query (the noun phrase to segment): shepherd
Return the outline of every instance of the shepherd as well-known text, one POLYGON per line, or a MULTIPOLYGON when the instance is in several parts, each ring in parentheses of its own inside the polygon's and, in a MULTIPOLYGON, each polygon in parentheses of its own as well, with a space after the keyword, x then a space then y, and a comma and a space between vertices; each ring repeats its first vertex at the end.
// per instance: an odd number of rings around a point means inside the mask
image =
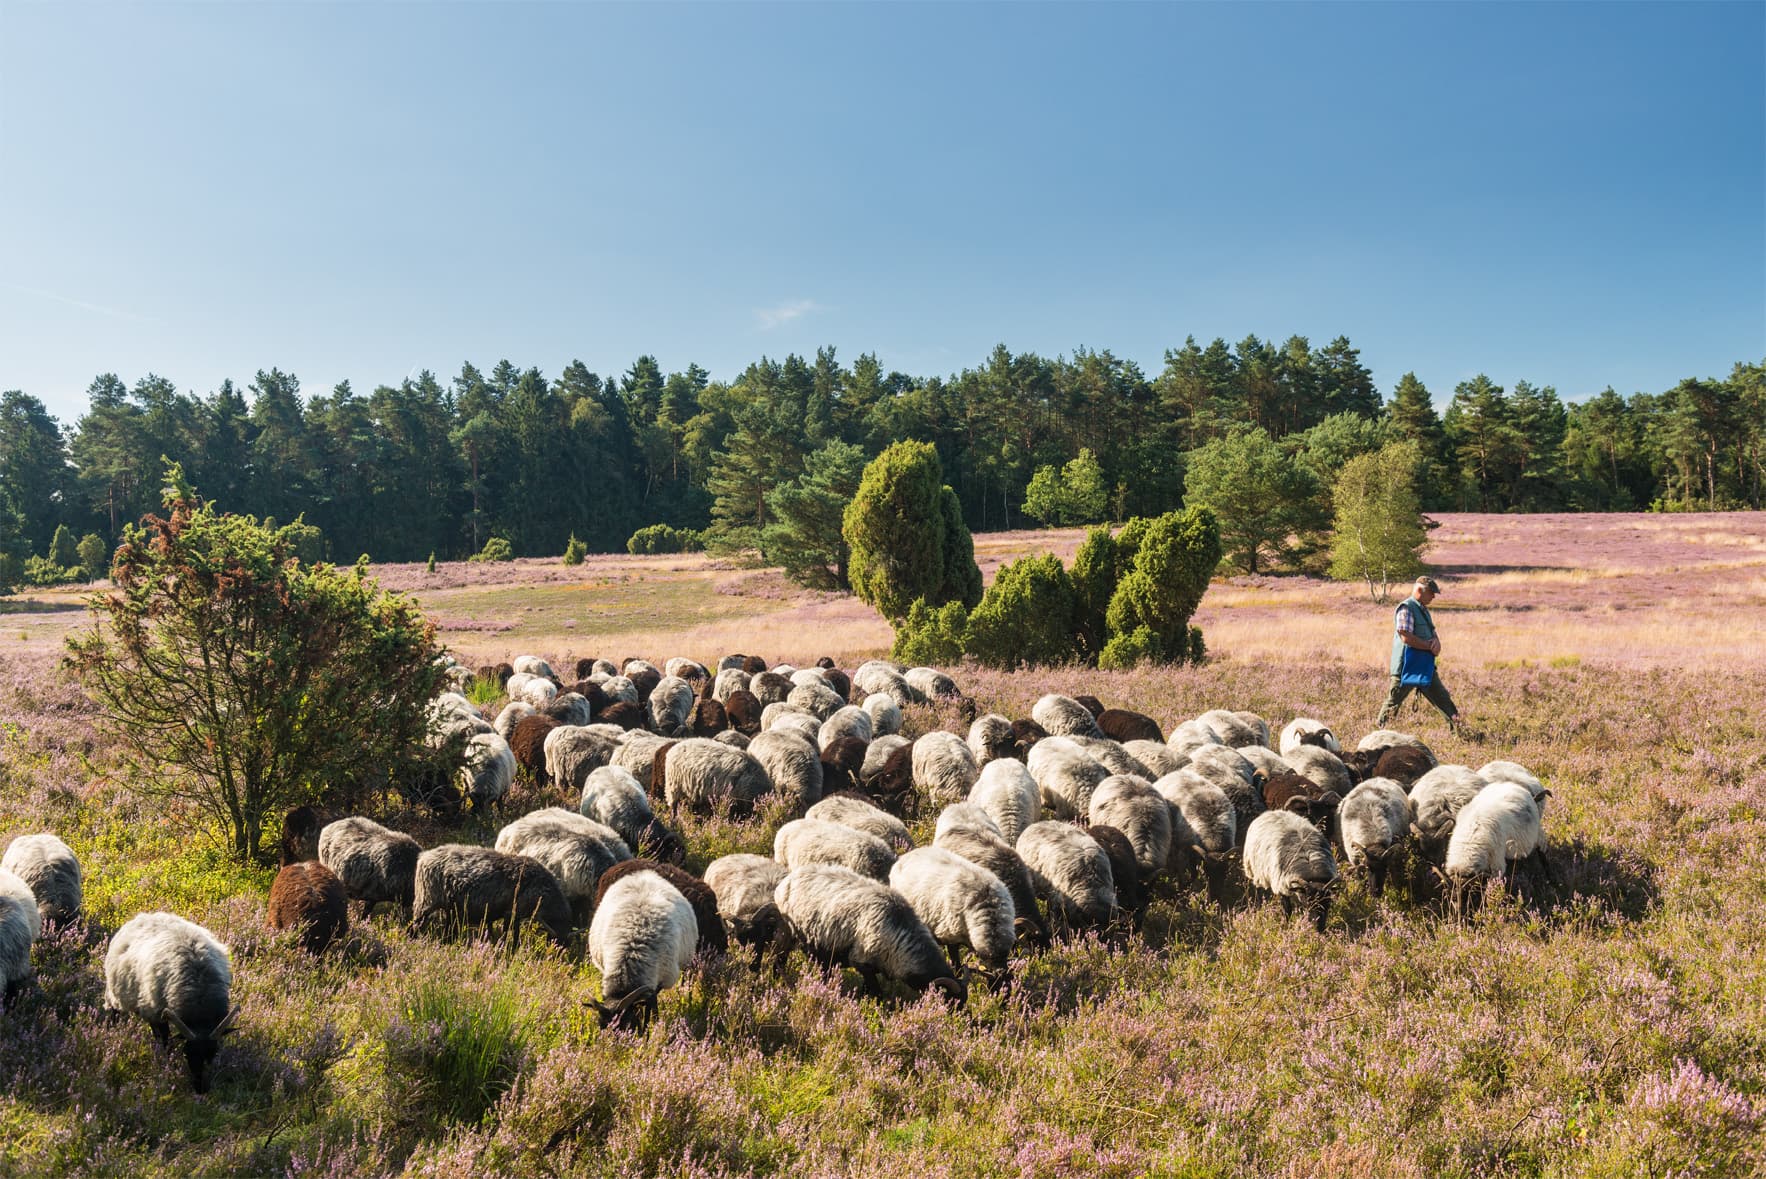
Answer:
POLYGON ((1395 631, 1390 663, 1391 674, 1389 692, 1376 722, 1376 727, 1383 728, 1413 691, 1417 691, 1444 714, 1451 732, 1462 737, 1467 735, 1467 726, 1437 670, 1435 661, 1442 648, 1428 606, 1440 592, 1437 582, 1430 576, 1419 576, 1414 583, 1411 595, 1399 603, 1395 612, 1395 631))

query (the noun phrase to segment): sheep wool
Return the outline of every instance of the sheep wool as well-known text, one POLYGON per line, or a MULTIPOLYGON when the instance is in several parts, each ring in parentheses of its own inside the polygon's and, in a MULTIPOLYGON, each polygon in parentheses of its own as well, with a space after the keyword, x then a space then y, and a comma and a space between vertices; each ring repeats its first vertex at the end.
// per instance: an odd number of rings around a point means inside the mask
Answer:
POLYGON ((749 676, 737 666, 719 670, 713 685, 713 698, 721 703, 727 702, 731 694, 738 690, 748 691, 749 676))
POLYGON ((849 794, 840 794, 827 796, 808 809, 805 818, 839 824, 877 837, 897 853, 912 849, 914 842, 906 826, 901 820, 862 798, 849 794))
POLYGON ((976 718, 970 726, 967 742, 978 766, 984 767, 995 760, 1013 758, 1017 751, 1017 741, 1009 719, 999 714, 989 713, 976 718))
POLYGON ((1237 713, 1222 709, 1212 709, 1195 718, 1197 724, 1207 727, 1223 745, 1233 748, 1260 744, 1267 739, 1267 729, 1261 734, 1253 727, 1242 721, 1237 713))
POLYGON ((1016 847, 1030 874, 1037 896, 1048 904, 1051 920, 1059 929, 1074 930, 1104 927, 1115 917, 1118 906, 1117 888, 1106 852, 1087 832, 1069 822, 1045 821, 1031 825, 1020 838, 1016 847))
POLYGON ((961 828, 983 830, 997 837, 1002 834, 997 824, 984 809, 965 802, 948 805, 940 813, 935 825, 935 837, 950 830, 961 828))
POLYGON ((883 840, 866 832, 834 822, 809 818, 789 821, 781 827, 774 837, 774 859, 792 870, 808 864, 836 864, 875 880, 887 880, 889 871, 897 859, 895 854, 883 840))
POLYGON ((416 866, 422 850, 414 838, 401 832, 391 830, 366 818, 357 816, 338 820, 325 826, 319 837, 318 858, 322 864, 337 875, 350 899, 362 903, 367 911, 383 901, 398 904, 409 914, 413 905, 416 866))
POLYGON ((553 807, 532 812, 504 827, 498 834, 494 850, 513 856, 529 856, 550 870, 571 907, 574 922, 580 926, 589 920, 599 877, 613 865, 633 858, 631 849, 614 829, 571 810, 553 807))
POLYGON ((577 813, 613 830, 632 852, 665 861, 684 857, 685 846, 654 814, 648 797, 634 775, 622 767, 608 764, 591 771, 584 783, 577 813))
POLYGON ((1247 829, 1244 850, 1244 867, 1247 879, 1254 886, 1283 899, 1284 909, 1291 912, 1296 902, 1304 907, 1321 932, 1327 917, 1330 895, 1337 881, 1337 869, 1327 839, 1318 829, 1305 819, 1285 811, 1270 810, 1256 817, 1247 829))
POLYGON ((1039 788, 1041 804, 1059 819, 1072 819, 1088 813, 1091 793, 1099 783, 1112 774, 1108 768, 1069 738, 1050 737, 1035 743, 1027 757, 1027 768, 1039 788))
POLYGON ((8 1008, 33 973, 31 953, 33 944, 41 932, 41 919, 38 901, 31 888, 23 879, 11 871, 0 869, 0 987, 4 988, 4 1001, 8 1008))
POLYGON ((502 800, 507 794, 514 780, 517 766, 513 752, 507 741, 494 732, 474 734, 467 743, 460 772, 461 789, 471 801, 475 811, 502 800))
POLYGON ((1418 738, 1413 735, 1393 730, 1382 729, 1370 732, 1357 743, 1357 750, 1362 751, 1403 746, 1413 747, 1420 750, 1427 755, 1432 762, 1438 762, 1430 748, 1418 738))
POLYGON ((272 884, 267 905, 267 926, 274 930, 299 929, 302 948, 313 955, 321 954, 335 940, 348 933, 348 898, 342 883, 334 873, 315 860, 283 865, 272 884))
POLYGON ((992 873, 947 850, 935 846, 913 850, 897 860, 889 875, 889 886, 904 897, 935 938, 955 953, 962 949, 972 950, 992 971, 1004 967, 1015 942, 1016 910, 1005 884, 992 873))
POLYGON ((966 742, 954 733, 939 730, 925 734, 914 743, 912 757, 912 774, 914 786, 925 791, 934 803, 942 805, 963 800, 979 775, 979 768, 966 742))
POLYGON ((1459 810, 1447 848, 1444 871, 1456 881, 1481 882, 1504 874, 1513 863, 1530 857, 1544 844, 1540 817, 1532 796, 1525 785, 1501 780, 1486 786, 1459 810))
POLYGON ((1131 740, 1123 743, 1123 750, 1148 772, 1150 782, 1189 765, 1188 757, 1171 748, 1162 740, 1131 740))
POLYGON ((1505 760, 1496 760, 1487 763, 1476 772, 1489 783, 1501 782, 1511 782, 1525 787, 1533 798, 1542 818, 1546 800, 1550 793, 1539 778, 1520 764, 1505 760))
POLYGON ((936 939, 903 895, 879 882, 837 865, 813 864, 792 870, 775 889, 775 904, 797 939, 812 956, 823 963, 851 965, 874 987, 879 976, 897 980, 920 992, 934 985, 960 1003, 966 998, 966 988, 957 980, 936 939))
POLYGON ((718 910, 733 937, 744 945, 761 946, 772 944, 780 925, 773 893, 788 871, 785 866, 767 857, 745 853, 737 853, 721 857, 706 866, 703 881, 716 894, 718 910))
POLYGON ((568 792, 580 792, 592 771, 611 764, 625 733, 610 734, 604 726, 561 726, 545 735, 543 750, 548 778, 568 792))
POLYGON ((1418 853, 1428 862, 1439 866, 1444 863, 1449 840, 1459 811, 1488 784, 1479 774, 1464 765, 1439 765, 1413 783, 1407 798, 1412 830, 1418 853))
POLYGON ((776 729, 760 733, 748 742, 747 751, 762 767, 775 793, 792 801, 798 810, 813 806, 821 799, 823 791, 823 768, 817 748, 795 731, 788 729, 776 729))
POLYGON ((540 677, 548 679, 557 678, 550 664, 542 658, 531 655, 519 655, 512 660, 512 665, 515 673, 540 677))
POLYGON ((235 1016, 230 997, 231 969, 228 948, 203 927, 166 911, 136 915, 113 935, 105 959, 104 1008, 143 1017, 164 1045, 172 1027, 184 1038, 184 1052, 196 1093, 208 1092, 207 1067, 219 1049, 221 1037, 231 1030, 235 1016))
POLYGON ((1110 738, 1067 737, 1093 758, 1103 764, 1115 775, 1130 775, 1142 778, 1150 783, 1155 776, 1149 768, 1129 754, 1121 744, 1110 738))
POLYGON ((1148 880, 1168 866, 1172 844, 1172 808, 1162 795, 1140 777, 1112 776, 1099 784, 1092 794, 1089 807, 1089 822, 1094 826, 1107 826, 1121 831, 1133 848, 1135 863, 1142 881, 1148 880))
POLYGON ((737 749, 711 739, 689 738, 674 744, 667 752, 663 790, 667 804, 673 809, 685 809, 698 813, 725 812, 739 818, 751 814, 755 801, 771 790, 771 782, 762 764, 747 750, 737 749))
POLYGON ((1340 798, 1347 795, 1354 785, 1354 778, 1347 766, 1337 754, 1325 748, 1302 744, 1285 753, 1284 760, 1294 767, 1294 771, 1310 780, 1323 791, 1335 792, 1340 798))
POLYGON ((523 701, 512 700, 500 711, 493 724, 493 730, 507 741, 518 723, 526 717, 532 715, 538 711, 533 705, 523 701))
POLYGON ((1078 701, 1071 697, 1058 694, 1047 694, 1036 701, 1032 708, 1031 718, 1051 735, 1103 737, 1093 714, 1078 701))
POLYGON ((934 846, 953 853, 988 871, 1003 883, 1012 899, 1018 919, 1028 924, 1020 927, 1019 936, 1028 936, 1039 945, 1047 945, 1048 930, 1038 903, 1033 879, 1022 857, 1002 839, 983 829, 959 827, 948 829, 934 840, 934 846))
POLYGON ((869 712, 858 706, 844 705, 822 722, 817 734, 816 745, 818 749, 825 749, 840 737, 852 737, 868 743, 872 738, 874 731, 873 719, 869 712))
POLYGON ((891 755, 897 750, 910 748, 912 743, 909 739, 898 734, 878 735, 867 747, 861 770, 861 777, 868 782, 878 777, 882 772, 891 755))
POLYGON ((695 954, 700 936, 692 906, 681 892, 655 872, 642 871, 625 876, 607 890, 595 912, 588 933, 589 956, 601 975, 602 1004, 600 1011, 603 1025, 638 1026, 655 1012, 658 992, 675 986, 695 954))
POLYGON ((899 705, 887 694, 878 693, 865 696, 860 705, 872 718, 873 738, 898 734, 902 725, 902 715, 899 705))
POLYGON ((643 730, 630 730, 614 752, 610 764, 629 772, 639 784, 649 790, 653 797, 660 797, 662 793, 662 783, 652 781, 652 771, 656 753, 668 740, 643 730))
POLYGON ((691 716, 696 697, 691 685, 684 679, 671 675, 661 678, 651 692, 647 704, 650 728, 664 737, 677 737, 687 735, 691 716))
POLYGON ((427 850, 417 860, 413 924, 414 928, 437 923, 447 930, 486 928, 500 922, 511 935, 517 935, 521 922, 535 918, 558 945, 568 944, 572 931, 572 910, 556 878, 543 864, 532 858, 473 845, 450 844, 427 850))
POLYGON ((1211 728, 1191 720, 1182 722, 1174 727, 1167 740, 1168 747, 1188 757, 1199 746, 1222 744, 1211 728))
POLYGON ((935 669, 927 667, 913 667, 902 673, 907 684, 925 700, 954 699, 961 695, 957 685, 951 677, 935 669))
POLYGON ((1297 748, 1308 745, 1325 749, 1334 754, 1342 752, 1340 742, 1328 725, 1314 718, 1298 717, 1285 726, 1280 737, 1279 751, 1283 757, 1289 757, 1297 748))
POLYGON ((0 871, 11 872, 24 882, 34 897, 41 920, 46 923, 63 923, 77 918, 83 906, 83 878, 79 861, 67 844, 53 834, 40 833, 18 836, 8 844, 4 857, 0 857, 0 871))
POLYGON ((1040 789, 1024 763, 1009 757, 988 762, 982 766, 976 784, 970 789, 968 801, 991 817, 1006 845, 1015 845, 1023 830, 1040 819, 1041 805, 1040 789))
POLYGON ((1344 799, 1338 811, 1339 829, 1349 865, 1353 869, 1367 872, 1374 896, 1382 896, 1391 857, 1401 849, 1409 833, 1409 806, 1404 790, 1398 783, 1383 778, 1372 778, 1359 783, 1344 799))

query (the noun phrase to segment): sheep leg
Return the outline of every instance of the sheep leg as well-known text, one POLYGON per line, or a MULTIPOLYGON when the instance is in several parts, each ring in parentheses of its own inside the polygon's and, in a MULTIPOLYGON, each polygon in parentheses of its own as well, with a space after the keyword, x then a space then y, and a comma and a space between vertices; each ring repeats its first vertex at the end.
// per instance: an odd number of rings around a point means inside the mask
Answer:
POLYGON ((168 1022, 164 1019, 156 1020, 149 1019, 148 1023, 162 1051, 170 1051, 170 1030, 168 1022))
POLYGON ((947 947, 947 957, 952 967, 953 973, 960 977, 962 968, 960 947, 953 944, 947 947))
POLYGON ((23 992, 30 980, 29 976, 9 980, 6 984, 4 990, 4 1006, 6 1010, 11 1010, 19 994, 23 992))
POLYGON ((875 997, 882 997, 882 989, 876 968, 872 966, 858 966, 857 969, 863 980, 866 992, 875 997))

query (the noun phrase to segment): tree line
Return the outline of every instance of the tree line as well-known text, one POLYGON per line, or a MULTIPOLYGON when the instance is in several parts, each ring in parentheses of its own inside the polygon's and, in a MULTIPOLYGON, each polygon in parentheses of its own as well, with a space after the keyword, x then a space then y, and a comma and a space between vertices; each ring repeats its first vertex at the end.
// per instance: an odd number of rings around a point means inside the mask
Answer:
POLYGON ((641 356, 622 374, 601 376, 576 360, 553 377, 503 360, 487 373, 468 363, 448 382, 429 372, 361 395, 347 381, 310 397, 295 376, 274 367, 200 395, 152 373, 130 384, 108 372, 91 382, 85 414, 65 426, 25 391, 0 393, 0 554, 15 564, 48 552, 58 529, 115 543, 126 526, 158 506, 163 458, 178 462, 221 509, 318 527, 335 561, 457 559, 501 538, 516 556, 560 554, 573 535, 591 551, 618 551, 638 529, 663 524, 729 547, 789 548, 793 513, 828 518, 869 459, 897 440, 933 445, 967 527, 979 531, 1160 514, 1181 506, 1194 456, 1248 436, 1274 446, 1277 483, 1298 470, 1292 495, 1311 487, 1328 515, 1328 489, 1345 462, 1394 442, 1415 442, 1425 467, 1418 488, 1424 510, 1520 511, 1760 508, 1766 504, 1766 367, 1738 362, 1727 378, 1690 378, 1663 392, 1622 395, 1610 389, 1577 404, 1522 379, 1506 389, 1482 374, 1458 385, 1441 415, 1430 390, 1408 373, 1384 397, 1347 337, 1316 347, 1298 335, 1281 344, 1251 337, 1171 348, 1156 375, 1106 350, 1050 358, 996 347, 983 363, 946 377, 888 372, 871 352, 842 365, 832 348, 756 362, 722 382, 697 365, 666 374, 653 356, 641 356))

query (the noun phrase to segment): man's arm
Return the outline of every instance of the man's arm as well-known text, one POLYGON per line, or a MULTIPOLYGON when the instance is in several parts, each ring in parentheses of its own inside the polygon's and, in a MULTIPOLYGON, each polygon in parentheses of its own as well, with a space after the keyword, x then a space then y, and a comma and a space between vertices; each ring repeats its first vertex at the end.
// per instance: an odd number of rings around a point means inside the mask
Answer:
POLYGON ((1412 613, 1401 604, 1396 610, 1396 631, 1399 638, 1407 647, 1426 651, 1438 655, 1441 649, 1439 639, 1423 640, 1412 633, 1413 621, 1412 613))

